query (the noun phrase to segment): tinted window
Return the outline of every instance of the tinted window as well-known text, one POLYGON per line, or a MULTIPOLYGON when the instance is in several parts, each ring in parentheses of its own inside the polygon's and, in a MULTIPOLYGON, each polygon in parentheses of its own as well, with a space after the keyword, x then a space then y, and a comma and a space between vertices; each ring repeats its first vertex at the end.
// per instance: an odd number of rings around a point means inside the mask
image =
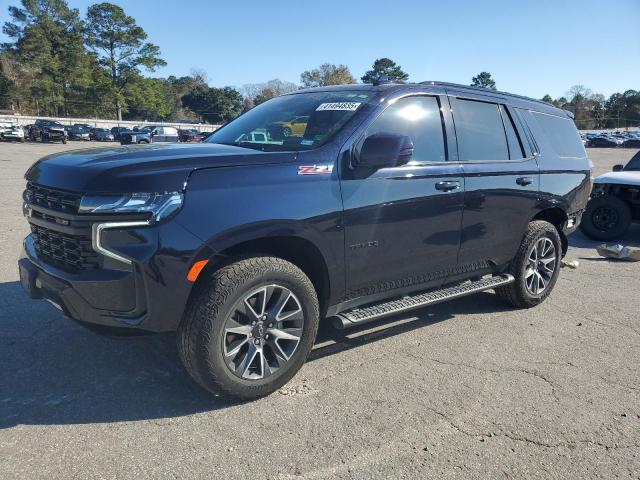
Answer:
POLYGON ((495 160, 509 160, 509 154, 505 132, 499 108, 497 104, 468 100, 452 99, 454 120, 458 144, 458 152, 460 161, 495 160))
POLYGON ((402 98, 386 109, 367 129, 360 145, 367 136, 378 133, 395 133, 409 136, 413 140, 414 148, 412 162, 446 161, 443 125, 438 98, 430 96, 414 96, 402 98))
POLYGON ((632 158, 625 167, 624 169, 627 170, 640 171, 640 152, 638 152, 632 158))
POLYGON ((513 120, 509 112, 504 106, 500 106, 509 149, 509 155, 511 159, 521 159, 525 157, 523 150, 521 141, 516 131, 513 120))
POLYGON ((561 157, 572 158, 581 158, 585 157, 585 151, 579 134, 572 120, 568 118, 564 118, 536 112, 531 113, 541 128, 555 152, 561 157))

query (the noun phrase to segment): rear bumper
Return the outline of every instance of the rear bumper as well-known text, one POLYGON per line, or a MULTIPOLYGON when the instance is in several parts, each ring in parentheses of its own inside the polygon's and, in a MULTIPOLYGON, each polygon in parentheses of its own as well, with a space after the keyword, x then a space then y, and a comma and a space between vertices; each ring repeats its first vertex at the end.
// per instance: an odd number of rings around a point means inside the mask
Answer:
POLYGON ((103 232, 103 245, 131 260, 130 264, 106 257, 101 268, 75 273, 71 273, 46 263, 38 257, 32 236, 26 237, 19 265, 21 283, 31 298, 44 298, 60 308, 66 316, 77 321, 111 327, 122 327, 155 332, 171 331, 176 329, 181 319, 193 284, 185 278, 196 251, 200 248, 201 242, 177 224, 172 222, 162 227, 154 227, 119 229, 103 232))

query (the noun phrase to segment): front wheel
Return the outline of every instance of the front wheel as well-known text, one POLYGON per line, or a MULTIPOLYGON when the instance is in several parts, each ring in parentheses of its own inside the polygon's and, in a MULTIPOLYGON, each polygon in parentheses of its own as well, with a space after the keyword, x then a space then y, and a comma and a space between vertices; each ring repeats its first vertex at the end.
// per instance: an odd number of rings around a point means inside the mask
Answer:
POLYGON ((515 277, 515 282, 496 289, 498 296, 510 305, 520 308, 528 308, 538 305, 548 297, 556 283, 559 272, 562 248, 560 236, 556 228, 551 224, 545 221, 534 221, 529 223, 521 244, 516 255, 510 264, 508 272, 515 277))
POLYGON ((178 347, 181 359, 192 378, 208 391, 242 399, 254 399, 271 393, 289 381, 302 366, 313 345, 319 322, 319 309, 317 297, 312 282, 299 268, 287 261, 274 257, 250 257, 223 267, 212 273, 207 283, 199 286, 178 329, 178 347))

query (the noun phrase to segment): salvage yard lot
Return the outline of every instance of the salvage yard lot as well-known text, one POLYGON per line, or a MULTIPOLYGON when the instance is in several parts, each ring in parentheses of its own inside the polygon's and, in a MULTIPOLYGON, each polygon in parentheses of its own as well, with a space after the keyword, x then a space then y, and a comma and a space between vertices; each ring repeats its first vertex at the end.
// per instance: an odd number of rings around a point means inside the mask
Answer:
MULTIPOLYGON (((267 398, 247 404, 232 403, 203 393, 180 367, 173 335, 104 338, 62 318, 59 312, 44 301, 29 301, 19 286, 16 263, 27 226, 21 214, 22 176, 29 165, 44 154, 85 147, 81 144, 0 144, 0 384, 0 478, 249 478, 545 478, 640 478, 640 264, 599 259, 593 247, 598 244, 577 233, 571 237, 568 259, 581 262, 577 270, 564 269, 550 299, 533 310, 514 310, 501 304, 492 293, 479 294, 394 318, 390 323, 374 323, 346 333, 324 326, 308 363, 286 387, 267 398)), ((638 150, 592 149, 588 151, 598 175, 627 160, 638 150)), ((622 243, 640 247, 640 226, 635 225, 622 243)))

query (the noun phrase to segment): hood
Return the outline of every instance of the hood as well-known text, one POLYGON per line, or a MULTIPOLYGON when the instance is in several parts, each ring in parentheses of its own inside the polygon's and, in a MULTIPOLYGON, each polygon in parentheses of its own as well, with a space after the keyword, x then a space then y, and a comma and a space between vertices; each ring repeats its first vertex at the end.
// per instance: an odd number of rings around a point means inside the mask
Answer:
POLYGON ((612 184, 631 185, 635 185, 640 186, 640 171, 620 171, 618 172, 610 172, 599 176, 594 179, 594 183, 599 184, 612 184))
POLYGON ((87 192, 100 193, 152 192, 174 191, 182 189, 190 173, 196 169, 292 162, 295 158, 295 152, 264 152, 239 147, 216 144, 166 144, 164 145, 138 145, 76 150, 48 156, 43 158, 31 166, 25 175, 27 181, 46 186, 83 193, 87 192))

